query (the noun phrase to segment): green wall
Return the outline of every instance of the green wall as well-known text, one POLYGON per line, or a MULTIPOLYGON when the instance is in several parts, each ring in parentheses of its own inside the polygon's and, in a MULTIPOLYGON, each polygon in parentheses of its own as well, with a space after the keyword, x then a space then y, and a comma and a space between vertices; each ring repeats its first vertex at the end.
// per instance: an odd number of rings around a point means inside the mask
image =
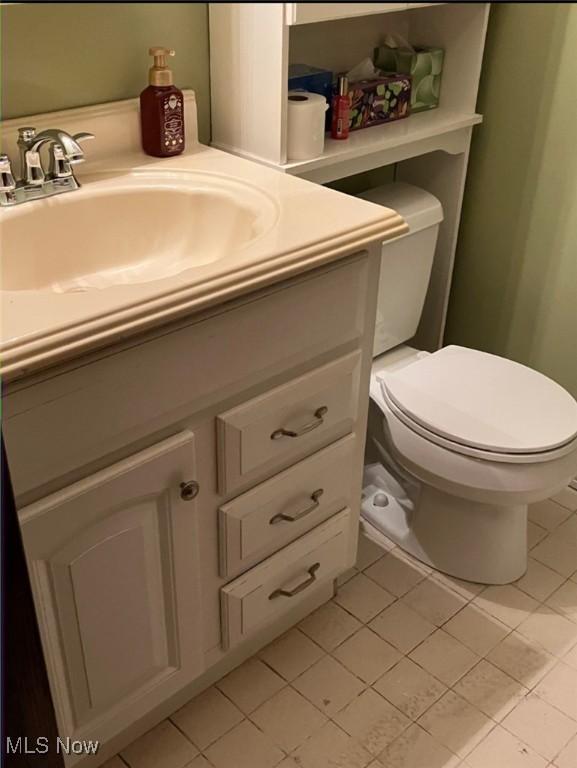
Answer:
POLYGON ((458 343, 500 354, 535 367, 555 379, 577 396, 577 4, 499 4, 492 7, 478 109, 486 116, 482 126, 476 129, 465 196, 446 337, 447 343, 458 343))
POLYGON ((162 45, 176 49, 173 65, 176 85, 183 88, 193 88, 197 93, 200 139, 206 142, 210 136, 209 59, 207 3, 27 3, 1 7, 2 117, 8 118, 134 97, 147 85, 148 48, 153 45, 162 45))

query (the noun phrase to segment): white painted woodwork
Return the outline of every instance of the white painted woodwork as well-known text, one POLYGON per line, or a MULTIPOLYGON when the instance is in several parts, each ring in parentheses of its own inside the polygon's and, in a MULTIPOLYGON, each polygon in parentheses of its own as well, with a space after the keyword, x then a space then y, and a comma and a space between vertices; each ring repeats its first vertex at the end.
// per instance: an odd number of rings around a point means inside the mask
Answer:
POLYGON ((349 435, 221 506, 219 512, 220 571, 223 577, 232 578, 292 541, 340 510, 354 503, 351 493, 355 436, 349 435), (305 510, 311 510, 300 518, 305 510), (281 519, 280 515, 291 519, 281 519))
POLYGON ((219 3, 211 6, 210 36, 219 50, 233 50, 238 53, 222 73, 220 61, 211 72, 213 145, 279 167, 286 172, 307 176, 314 168, 332 167, 330 176, 313 178, 321 183, 436 150, 449 151, 458 143, 459 134, 482 119, 474 113, 487 23, 489 3, 368 4, 358 3, 312 4, 286 4, 286 20, 263 9, 275 4, 247 3, 219 3), (286 163, 286 89, 289 63, 305 63, 338 72, 345 72, 368 56, 389 34, 400 35, 416 45, 441 45, 445 50, 445 62, 439 108, 401 121, 354 132, 347 141, 334 141, 327 137, 324 154, 313 161, 286 163), (274 116, 270 116, 271 106, 281 92, 283 100, 274 116), (261 68, 254 63, 271 56, 271 66, 261 68), (244 66, 253 65, 249 81, 244 75, 244 66), (231 109, 231 92, 238 103, 238 110, 231 109), (253 120, 256 114, 264 116, 262 120, 253 120), (277 45, 274 56, 269 49, 277 45), (453 133, 453 143, 446 136, 453 133))
POLYGON ((446 3, 407 3, 406 5, 408 10, 415 9, 424 8, 434 6, 448 4, 446 3))
POLYGON ((376 17, 364 16, 313 26, 304 25, 290 30, 289 62, 306 62, 338 72, 347 70, 372 53, 373 48, 382 42, 386 34, 400 35, 418 45, 438 45, 444 48, 445 55, 440 104, 437 109, 412 115, 407 119, 350 133, 349 140, 339 141, 326 138, 324 154, 314 160, 283 164, 283 170, 322 183, 384 165, 396 163, 434 151, 453 153, 466 151, 470 132, 466 129, 482 121, 475 109, 488 12, 486 4, 458 3, 419 6, 419 10, 376 17))
POLYGON ((95 759, 67 758, 67 768, 94 768, 332 596, 333 579, 355 562, 380 245, 376 242, 368 250, 166 327, 162 327, 7 386, 4 411, 9 463, 16 481, 18 507, 60 733, 63 737, 100 739, 102 747, 95 759), (268 459, 257 438, 247 456, 257 464, 231 492, 223 493, 218 484, 218 416, 244 409, 258 439, 259 403, 270 403, 269 415, 299 419, 315 395, 327 395, 333 425, 304 448, 268 459), (315 581, 296 597, 259 603, 256 594, 242 599, 246 633, 229 651, 222 646, 221 591, 274 558, 278 580, 271 589, 299 586, 313 540, 323 563, 315 581), (272 513, 295 513, 320 483, 324 492, 317 509, 293 527, 284 521, 269 539, 272 513), (192 501, 183 501, 178 493, 181 481, 198 479, 201 493, 192 501), (335 536, 318 535, 336 525, 335 536))
POLYGON ((294 462, 351 431, 355 420, 359 393, 360 353, 357 351, 291 381, 220 415, 217 420, 218 436, 219 488, 225 493, 294 462), (281 429, 295 432, 304 431, 301 435, 273 437, 281 429), (319 409, 327 409, 321 416, 319 409))
POLYGON ((182 501, 179 484, 195 478, 194 435, 187 430, 80 481, 19 511, 24 543, 31 574, 33 591, 60 727, 66 735, 98 738, 106 729, 124 726, 198 676, 202 670, 197 511, 195 501, 182 501))
POLYGON ((394 11, 401 11, 414 4, 402 3, 342 3, 285 3, 287 24, 305 24, 332 20, 364 15, 371 15, 394 11))
POLYGON ((227 312, 161 334, 145 343, 135 343, 117 354, 109 353, 64 375, 8 392, 3 404, 3 432, 10 459, 12 478, 18 502, 38 496, 33 492, 112 451, 116 451, 187 414, 205 409, 258 384, 262 392, 264 381, 342 345, 358 343, 365 329, 369 284, 366 258, 349 260, 319 274, 315 273, 287 284, 233 305, 227 312), (54 451, 54 435, 58 433, 58 450, 54 451))
POLYGON ((330 519, 226 586, 221 591, 223 626, 223 647, 228 648, 251 636, 261 627, 273 621, 276 617, 306 598, 309 592, 332 579, 346 567, 350 511, 346 509, 330 519), (294 596, 274 595, 280 589, 295 592, 294 596))
POLYGON ((463 153, 468 149, 471 127, 483 121, 480 115, 438 109, 419 113, 387 125, 387 132, 383 131, 383 126, 377 126, 351 133, 347 142, 326 138, 324 154, 311 160, 286 163, 282 169, 317 183, 325 183, 378 167, 397 163, 434 152, 441 152, 451 155, 463 153))
POLYGON ((438 45, 445 50, 439 110, 444 109, 471 114, 475 112, 489 12, 490 3, 466 3, 447 3, 434 7, 425 7, 421 10, 408 12, 411 39, 418 45, 438 45))
POLYGON ((285 12, 283 3, 259 3, 258 15, 253 12, 254 3, 209 3, 210 45, 210 66, 211 82, 222 84, 228 83, 228 87, 216 89, 212 95, 212 110, 211 125, 212 135, 221 147, 231 148, 242 144, 247 155, 265 159, 273 163, 283 163, 286 159, 286 103, 288 88, 287 77, 287 43, 288 31, 283 22, 285 12), (233 36, 228 33, 231 26, 236 30, 233 36), (244 84, 242 89, 238 88, 239 81, 244 84))
POLYGON ((321 184, 384 166, 396 165, 396 178, 411 179, 438 196, 447 213, 441 226, 433 271, 420 330, 414 342, 428 349, 438 348, 442 341, 472 128, 483 119, 475 110, 490 3, 405 3, 401 4, 329 3, 287 3, 284 21, 264 15, 260 3, 245 3, 243 14, 254 16, 250 37, 243 36, 244 47, 238 47, 241 30, 235 19, 234 4, 212 4, 220 9, 211 20, 211 41, 216 34, 222 47, 239 50, 241 61, 258 59, 265 42, 273 38, 286 48, 276 56, 286 64, 286 68, 254 69, 250 89, 256 100, 246 107, 267 114, 269 93, 284 93, 289 63, 305 63, 337 72, 345 72, 365 58, 390 34, 400 35, 415 45, 439 45, 446 50, 439 108, 413 115, 404 120, 353 132, 346 141, 335 141, 326 136, 323 155, 315 159, 298 162, 271 160, 273 156, 286 158, 285 107, 271 120, 252 123, 253 133, 238 134, 232 142, 228 123, 238 122, 238 116, 222 106, 222 99, 232 89, 241 104, 248 85, 232 70, 225 79, 216 74, 211 83, 212 98, 213 144, 234 153, 251 158, 321 184), (276 141, 275 151, 255 152, 260 140, 268 149, 276 141), (282 130, 274 128, 280 118, 282 130))
MULTIPOLYGON (((381 42, 384 34, 393 34, 408 37, 411 15, 405 12, 398 12, 375 15, 362 15, 315 24, 307 24, 291 27, 289 31, 289 64, 300 63, 310 63, 329 70, 335 73, 348 71, 368 56, 372 55, 374 46, 381 42)), ((340 143, 347 143, 350 139, 340 143)))

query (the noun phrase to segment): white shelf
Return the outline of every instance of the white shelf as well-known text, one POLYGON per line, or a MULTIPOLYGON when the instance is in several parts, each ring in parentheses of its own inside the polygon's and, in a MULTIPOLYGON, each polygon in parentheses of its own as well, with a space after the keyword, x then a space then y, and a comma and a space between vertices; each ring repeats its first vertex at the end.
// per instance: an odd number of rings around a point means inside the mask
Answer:
POLYGON ((380 3, 376 2, 366 3, 347 3, 343 2, 335 3, 316 3, 307 2, 303 3, 285 3, 287 24, 296 25, 321 22, 349 18, 353 18, 357 16, 379 14, 397 11, 408 10, 409 4, 405 2, 398 2, 380 3))
MULTIPOLYGON (((483 118, 476 113, 476 102, 490 3, 467 2, 433 3, 210 3, 212 142, 216 147, 316 183, 326 183, 396 163, 395 178, 420 187, 437 196, 445 212, 439 233, 431 278, 415 346, 434 351, 442 341, 472 130, 483 118), (353 132, 346 142, 327 139, 322 156, 306 162, 286 162, 289 63, 305 63, 338 73, 349 71, 394 33, 418 45, 442 47, 445 52, 439 108, 400 121, 353 132)), ((378 183, 378 178, 368 178, 366 183, 378 183)))
POLYGON ((402 120, 352 132, 347 140, 335 140, 326 138, 324 154, 312 160, 285 163, 277 167, 288 173, 323 183, 437 150, 455 154, 466 151, 472 126, 482 121, 482 115, 460 113, 439 109, 419 113, 402 120))
POLYGON ((303 3, 286 3, 286 20, 288 25, 297 25, 352 18, 365 15, 374 15, 439 5, 444 5, 447 3, 420 3, 400 2, 378 3, 380 2, 362 3, 355 2, 351 3, 340 2, 336 3, 317 3, 305 2, 303 3))

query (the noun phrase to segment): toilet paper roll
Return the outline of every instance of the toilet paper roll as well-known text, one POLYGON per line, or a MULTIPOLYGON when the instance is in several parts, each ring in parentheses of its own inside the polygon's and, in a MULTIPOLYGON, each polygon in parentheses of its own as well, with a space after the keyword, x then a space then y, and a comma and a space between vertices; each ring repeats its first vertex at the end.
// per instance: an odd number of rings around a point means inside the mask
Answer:
POLYGON ((324 96, 304 91, 289 91, 288 96, 287 123, 287 157, 289 161, 307 160, 317 157, 323 153, 324 147, 325 123, 325 115, 328 105, 324 96))

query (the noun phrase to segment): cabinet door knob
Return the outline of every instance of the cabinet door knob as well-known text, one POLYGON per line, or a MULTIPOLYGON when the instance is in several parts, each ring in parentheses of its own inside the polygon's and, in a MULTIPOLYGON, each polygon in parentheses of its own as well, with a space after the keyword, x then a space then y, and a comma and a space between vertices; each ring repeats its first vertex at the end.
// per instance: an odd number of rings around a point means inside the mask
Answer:
POLYGON ((199 491, 199 486, 198 482, 193 480, 189 481, 180 483, 180 494, 182 499, 186 501, 192 500, 198 495, 199 491))

